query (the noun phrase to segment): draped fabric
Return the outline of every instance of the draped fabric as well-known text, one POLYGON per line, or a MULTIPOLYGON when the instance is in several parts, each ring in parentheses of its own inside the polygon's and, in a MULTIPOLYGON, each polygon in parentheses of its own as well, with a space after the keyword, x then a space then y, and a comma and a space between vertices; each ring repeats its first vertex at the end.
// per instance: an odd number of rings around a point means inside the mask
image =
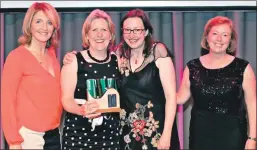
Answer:
MULTIPOLYGON (((177 88, 178 88, 181 80, 184 67, 189 60, 199 57, 201 53, 200 48, 201 50, 200 44, 201 38, 205 24, 209 19, 215 16, 220 15, 229 17, 234 21, 238 35, 238 47, 237 56, 245 59, 249 61, 256 74, 256 11, 252 10, 239 11, 235 10, 223 11, 150 11, 146 10, 147 14, 149 17, 154 29, 154 38, 165 43, 174 56, 175 67, 177 80, 177 88)), ((88 16, 90 12, 59 12, 61 19, 61 41, 57 56, 62 64, 63 55, 72 50, 81 50, 82 48, 81 29, 86 17, 88 16)), ((1 70, 5 59, 11 50, 18 46, 17 38, 21 35, 23 19, 25 15, 25 12, 14 12, 10 13, 6 12, 1 14, 1 41, 0 45, 1 51, 1 55, 0 59, 1 65, 1 70)), ((180 141, 183 148, 188 149, 189 123, 190 119, 191 101, 185 105, 178 108, 177 119, 180 141)), ((120 40, 121 32, 120 21, 127 11, 107 11, 111 16, 116 27, 116 45, 120 40)), ((1 132, 1 148, 4 148, 4 139, 1 132)))

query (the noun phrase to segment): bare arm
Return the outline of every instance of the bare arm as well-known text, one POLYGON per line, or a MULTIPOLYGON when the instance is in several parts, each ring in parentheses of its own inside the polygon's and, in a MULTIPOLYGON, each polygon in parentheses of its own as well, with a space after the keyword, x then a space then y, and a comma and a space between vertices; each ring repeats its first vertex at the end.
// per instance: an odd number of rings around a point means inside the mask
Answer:
POLYGON ((189 74, 189 70, 187 66, 186 66, 185 70, 184 68, 183 76, 179 90, 177 93, 176 98, 177 96, 177 102, 178 104, 182 104, 186 103, 189 99, 191 95, 190 86, 189 74))
POLYGON ((62 97, 62 103, 65 110, 69 112, 74 114, 81 115, 88 118, 94 118, 100 116, 98 115, 102 115, 99 113, 94 113, 98 110, 99 106, 97 102, 98 101, 86 101, 85 104, 84 104, 80 106, 75 102, 74 98, 74 94, 77 82, 77 74, 78 68, 77 59, 74 54, 74 60, 69 63, 64 65, 61 72, 61 77, 62 97))
POLYGON ((250 65, 249 63, 245 70, 243 80, 243 87, 245 99, 247 109, 249 124, 249 133, 248 135, 253 138, 256 138, 256 79, 253 70, 250 65))
MULTIPOLYGON (((176 87, 175 72, 173 63, 171 58, 170 57, 166 57, 164 58, 160 58, 156 60, 156 65, 159 69, 159 73, 161 81, 165 96, 166 100, 165 107, 165 116, 164 129, 162 135, 163 137, 167 138, 168 143, 170 141, 173 124, 175 120, 176 110, 177 106, 176 101, 176 87)), ((159 49, 166 49, 162 44, 158 44, 157 47, 159 49)))
POLYGON ((77 67, 78 69, 77 59, 75 56, 71 62, 70 63, 63 66, 61 72, 61 79, 62 97, 62 102, 64 109, 68 112, 79 115, 83 115, 82 113, 83 109, 81 106, 77 105, 74 99, 74 94, 76 86, 77 80, 77 67))

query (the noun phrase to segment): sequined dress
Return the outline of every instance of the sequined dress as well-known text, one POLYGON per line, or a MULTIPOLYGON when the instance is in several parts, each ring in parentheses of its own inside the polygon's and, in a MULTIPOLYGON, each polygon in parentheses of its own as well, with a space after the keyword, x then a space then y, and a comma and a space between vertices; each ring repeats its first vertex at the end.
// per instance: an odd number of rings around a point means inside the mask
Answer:
MULTIPOLYGON (((171 56, 167 50, 161 50, 155 49, 156 42, 153 46, 151 55, 147 57, 143 61, 142 65, 133 72, 130 69, 128 77, 124 74, 122 78, 121 91, 120 90, 121 97, 122 107, 126 112, 126 118, 130 125, 126 124, 123 128, 123 132, 121 142, 121 149, 123 150, 127 149, 136 150, 140 150, 144 149, 153 150, 157 150, 154 144, 158 138, 158 133, 162 134, 164 126, 165 116, 165 97, 159 74, 159 70, 155 64, 155 60, 171 56), (151 112, 153 116, 152 121, 151 118, 149 112, 151 112)), ((175 121, 174 121, 170 143, 172 150, 179 150, 179 142, 177 128, 175 121)), ((128 67, 130 68, 129 62, 128 67)), ((120 120, 124 121, 123 119, 120 120)))
MULTIPOLYGON (((78 115, 66 112, 65 121, 63 130, 62 141, 62 149, 65 150, 119 150, 120 148, 119 139, 120 141, 120 136, 119 113, 110 113, 102 114, 103 118, 102 123, 96 126, 94 130, 92 130, 92 120, 83 117, 78 115)), ((115 78, 119 79, 120 74, 118 68, 117 63, 117 59, 115 55, 111 55, 111 61, 107 63, 100 64, 96 63, 90 63, 85 60, 81 53, 76 54, 78 66, 78 70, 77 75, 78 78, 74 96, 75 99, 85 99, 87 94, 86 95, 87 88, 86 79, 100 79, 115 78)))
POLYGON ((246 111, 244 99, 244 93, 242 88, 243 74, 248 62, 242 59, 235 57, 233 61, 225 67, 217 69, 209 69, 203 66, 199 58, 189 61, 187 64, 189 71, 190 88, 194 103, 191 113, 189 145, 190 149, 195 150, 243 150, 244 148, 247 137, 247 128, 246 111))

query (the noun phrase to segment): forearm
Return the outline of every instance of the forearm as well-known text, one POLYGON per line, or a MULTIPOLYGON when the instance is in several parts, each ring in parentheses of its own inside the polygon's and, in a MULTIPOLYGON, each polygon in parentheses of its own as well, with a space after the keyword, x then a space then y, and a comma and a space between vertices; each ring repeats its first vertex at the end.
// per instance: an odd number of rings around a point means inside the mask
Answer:
POLYGON ((187 100, 188 99, 184 98, 183 97, 180 93, 182 92, 178 92, 176 95, 176 100, 177 104, 184 104, 187 100))
POLYGON ((175 120, 176 110, 176 101, 172 99, 168 99, 167 101, 166 99, 165 110, 165 119, 164 126, 163 135, 166 135, 171 136, 172 128, 173 128, 173 124, 175 120))
MULTIPOLYGON (((189 99, 191 95, 190 89, 189 86, 185 86, 181 88, 180 88, 176 95, 176 100, 177 104, 185 104, 189 99)), ((182 84, 181 86, 183 86, 182 84)))
POLYGON ((249 133, 248 135, 253 138, 256 138, 256 100, 255 100, 250 103, 252 104, 249 104, 247 108, 248 112, 249 128, 249 133))
POLYGON ((64 99, 63 102, 63 106, 65 110, 66 111, 70 113, 76 114, 79 115, 83 115, 83 108, 76 103, 74 99, 64 99))

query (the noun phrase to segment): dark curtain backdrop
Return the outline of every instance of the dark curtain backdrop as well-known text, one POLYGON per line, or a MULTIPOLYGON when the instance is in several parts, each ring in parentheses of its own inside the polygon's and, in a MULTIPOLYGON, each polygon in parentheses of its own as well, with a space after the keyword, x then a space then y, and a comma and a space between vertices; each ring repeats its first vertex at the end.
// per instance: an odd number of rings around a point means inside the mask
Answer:
MULTIPOLYGON (((230 18, 234 21, 238 35, 238 49, 237 56, 248 60, 256 73, 256 11, 241 11, 232 10, 228 11, 154 11, 146 11, 150 19, 154 29, 154 38, 165 43, 174 56, 177 80, 177 88, 179 86, 185 64, 192 59, 200 56, 200 42, 205 23, 211 18, 218 15, 226 16, 230 18)), ((63 55, 72 50, 81 50, 81 29, 86 17, 88 16, 90 12, 60 12, 61 22, 61 40, 60 47, 58 50, 58 58, 62 64, 63 55)), ((18 46, 17 40, 21 33, 22 24, 25 13, 19 13, 1 13, 1 60, 1 66, 9 52, 18 46)), ((177 122, 178 123, 180 140, 184 148, 188 148, 189 123, 190 119, 191 102, 190 102, 183 106, 179 106, 177 122)), ((111 16, 116 27, 116 43, 120 42, 120 21, 127 11, 107 11, 111 16)), ((0 147, 4 147, 2 143, 0 147)), ((1 138, 3 142, 3 136, 1 138)))

